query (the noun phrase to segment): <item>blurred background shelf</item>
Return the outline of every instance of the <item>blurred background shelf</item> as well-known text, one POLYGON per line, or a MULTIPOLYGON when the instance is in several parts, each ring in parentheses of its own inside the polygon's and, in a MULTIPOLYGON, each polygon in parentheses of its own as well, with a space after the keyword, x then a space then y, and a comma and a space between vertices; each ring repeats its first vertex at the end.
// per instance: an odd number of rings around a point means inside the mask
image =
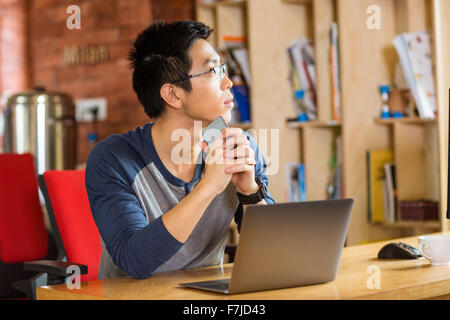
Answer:
POLYGON ((311 5, 313 0, 282 0, 283 2, 290 3, 303 4, 307 5, 311 5))
POLYGON ((224 0, 222 1, 218 1, 210 3, 204 3, 198 4, 198 7, 201 8, 216 8, 220 6, 234 6, 241 7, 245 6, 246 0, 224 0))
POLYGON ((402 220, 404 221, 399 220, 401 221, 391 222, 385 222, 380 225, 382 225, 386 227, 399 228, 416 228, 431 229, 440 230, 441 226, 441 224, 439 220, 417 221, 412 221, 402 220))
POLYGON ((375 118, 374 121, 378 124, 389 125, 397 123, 416 124, 420 124, 437 123, 437 119, 425 119, 417 117, 407 117, 403 118, 397 118, 385 119, 375 118))
POLYGON ((246 130, 252 128, 252 124, 250 123, 229 123, 230 128, 231 127, 235 127, 240 128, 244 130, 246 130))
POLYGON ((329 197, 328 187, 336 169, 336 158, 342 162, 342 196, 355 199, 348 235, 347 244, 352 245, 368 241, 412 236, 424 228, 448 230, 448 223, 445 218, 446 202, 448 91, 450 84, 450 46, 447 40, 450 36, 450 2, 444 0, 247 0, 236 3, 229 1, 197 6, 197 19, 214 28, 216 34, 211 41, 218 49, 224 45, 226 36, 245 38, 249 56, 251 81, 250 100, 252 129, 278 130, 280 144, 276 154, 264 151, 270 167, 277 163, 277 171, 269 176, 271 192, 277 202, 287 201, 287 176, 285 165, 289 163, 300 163, 304 164, 307 200, 323 200, 329 197), (407 118, 395 119, 373 119, 381 112, 380 85, 394 83, 398 56, 392 41, 397 34, 423 30, 431 30, 433 59, 435 70, 438 115, 436 119, 407 118), (388 149, 393 151, 398 182, 398 201, 428 199, 439 202, 440 220, 427 222, 401 221, 390 224, 376 224, 368 221, 368 186, 366 152, 375 149, 388 149), (285 120, 295 118, 288 67, 290 62, 287 50, 293 41, 304 37, 310 39, 314 46, 317 120, 305 122, 289 122, 285 120), (330 31, 335 21, 338 27, 339 75, 341 104, 340 115, 336 118, 332 106, 332 74, 330 64, 330 31), (376 5, 383 14, 379 31, 366 27, 370 14, 366 14, 366 8, 376 5))
POLYGON ((323 121, 312 121, 298 122, 288 121, 286 125, 290 128, 299 128, 318 127, 328 127, 332 128, 334 127, 338 127, 342 125, 342 121, 330 120, 328 120, 323 121))

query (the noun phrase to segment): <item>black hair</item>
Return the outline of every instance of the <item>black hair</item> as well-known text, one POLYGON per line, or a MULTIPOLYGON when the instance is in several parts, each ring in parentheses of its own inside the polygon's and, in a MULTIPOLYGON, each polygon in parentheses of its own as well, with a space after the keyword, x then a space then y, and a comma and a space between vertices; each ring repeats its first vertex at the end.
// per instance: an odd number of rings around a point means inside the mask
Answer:
MULTIPOLYGON (((134 90, 147 115, 151 118, 155 118, 162 114, 165 108, 165 103, 160 94, 160 88, 165 84, 187 77, 192 65, 192 62, 189 56, 189 52, 194 43, 198 39, 202 39, 207 40, 210 34, 213 30, 201 22, 189 21, 177 21, 172 23, 158 22, 151 25, 142 31, 135 40, 128 57, 133 73, 132 81, 134 90)), ((176 84, 187 92, 191 92, 192 87, 190 81, 181 81, 176 84)))

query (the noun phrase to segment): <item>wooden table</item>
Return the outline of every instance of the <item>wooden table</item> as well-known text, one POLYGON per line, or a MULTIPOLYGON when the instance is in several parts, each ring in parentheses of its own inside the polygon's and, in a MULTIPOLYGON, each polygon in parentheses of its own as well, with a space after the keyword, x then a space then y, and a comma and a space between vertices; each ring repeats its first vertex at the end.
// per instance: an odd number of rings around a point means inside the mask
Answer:
MULTIPOLYGON (((434 298, 443 299, 450 298, 450 266, 431 266, 428 260, 424 258, 412 260, 377 260, 377 252, 390 241, 386 241, 344 248, 338 273, 335 281, 323 284, 234 295, 225 295, 178 287, 178 283, 217 279, 230 277, 232 264, 171 272, 159 273, 145 280, 138 280, 131 278, 126 278, 90 281, 81 283, 81 289, 69 289, 64 285, 57 285, 37 288, 37 299, 122 299, 195 300, 199 299, 206 300, 222 299, 229 300, 239 299, 252 300, 280 300, 315 299, 427 299, 434 298), (375 279, 378 273, 380 277, 379 287, 375 279)), ((393 241, 402 241, 417 247, 418 236, 393 241)))

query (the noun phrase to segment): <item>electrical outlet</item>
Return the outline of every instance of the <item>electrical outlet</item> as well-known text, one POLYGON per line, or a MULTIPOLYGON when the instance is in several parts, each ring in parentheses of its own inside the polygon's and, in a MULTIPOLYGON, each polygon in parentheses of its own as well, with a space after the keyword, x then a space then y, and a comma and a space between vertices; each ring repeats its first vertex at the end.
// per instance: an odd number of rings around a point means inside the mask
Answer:
POLYGON ((93 121, 93 116, 92 109, 98 107, 97 120, 105 120, 107 116, 107 100, 104 98, 93 98, 91 99, 77 99, 75 102, 75 116, 77 122, 88 122, 93 121))

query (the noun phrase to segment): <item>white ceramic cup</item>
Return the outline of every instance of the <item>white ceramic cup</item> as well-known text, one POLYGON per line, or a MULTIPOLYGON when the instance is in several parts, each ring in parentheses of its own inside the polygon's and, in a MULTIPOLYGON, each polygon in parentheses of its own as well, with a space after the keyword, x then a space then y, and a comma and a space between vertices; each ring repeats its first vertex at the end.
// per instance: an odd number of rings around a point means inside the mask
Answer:
POLYGON ((428 235, 424 236, 419 236, 418 241, 419 239, 418 249, 422 255, 430 261, 432 265, 450 265, 450 235, 428 235))

